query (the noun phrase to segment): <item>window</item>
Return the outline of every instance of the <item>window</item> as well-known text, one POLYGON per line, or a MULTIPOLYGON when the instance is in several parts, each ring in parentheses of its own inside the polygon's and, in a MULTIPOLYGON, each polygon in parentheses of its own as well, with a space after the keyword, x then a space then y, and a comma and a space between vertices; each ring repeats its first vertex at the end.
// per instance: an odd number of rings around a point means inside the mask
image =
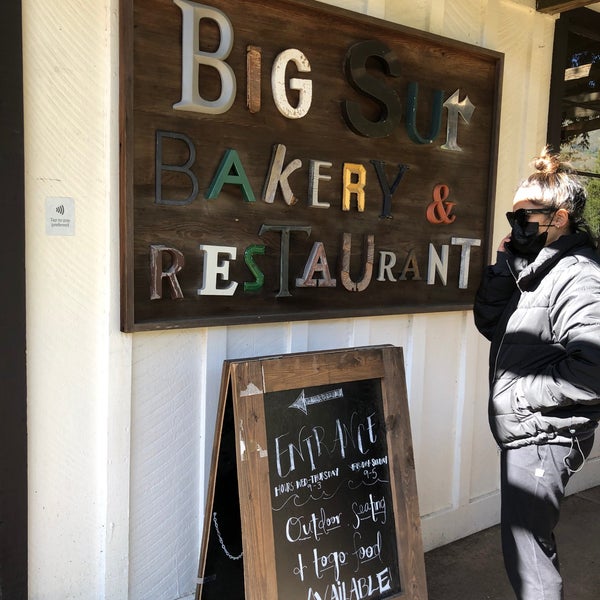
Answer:
POLYGON ((550 96, 548 131, 548 142, 555 150, 559 150, 579 172, 587 188, 588 194, 587 220, 596 233, 600 233, 600 13, 584 8, 563 13, 556 22, 550 96))

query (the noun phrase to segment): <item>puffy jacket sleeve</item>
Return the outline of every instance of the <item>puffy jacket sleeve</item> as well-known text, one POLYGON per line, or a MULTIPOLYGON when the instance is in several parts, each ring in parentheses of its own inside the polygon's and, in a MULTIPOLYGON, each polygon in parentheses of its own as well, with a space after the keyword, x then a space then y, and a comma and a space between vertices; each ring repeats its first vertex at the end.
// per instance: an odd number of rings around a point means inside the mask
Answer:
POLYGON ((498 252, 496 263, 485 268, 482 277, 481 283, 476 294, 474 305, 474 319, 477 329, 490 341, 493 337, 497 326, 507 305, 517 288, 515 276, 511 270, 510 263, 514 257, 505 252, 498 252))
POLYGON ((563 357, 539 373, 527 375, 518 382, 517 389, 518 403, 527 405, 530 410, 546 412, 562 406, 577 404, 600 404, 600 267, 593 262, 585 262, 576 269, 566 269, 555 286, 551 306, 550 318, 556 339, 564 349, 563 357))

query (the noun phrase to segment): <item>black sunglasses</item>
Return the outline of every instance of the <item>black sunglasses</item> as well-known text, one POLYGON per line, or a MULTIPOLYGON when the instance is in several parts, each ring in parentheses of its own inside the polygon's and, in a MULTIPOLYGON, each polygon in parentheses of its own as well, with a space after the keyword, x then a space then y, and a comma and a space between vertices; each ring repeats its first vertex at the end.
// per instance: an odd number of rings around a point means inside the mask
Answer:
POLYGON ((529 215, 536 214, 553 214, 557 210, 553 208, 535 208, 529 209, 521 208, 516 211, 512 212, 507 212, 506 215, 510 225, 513 226, 516 222, 524 228, 527 224, 529 215))

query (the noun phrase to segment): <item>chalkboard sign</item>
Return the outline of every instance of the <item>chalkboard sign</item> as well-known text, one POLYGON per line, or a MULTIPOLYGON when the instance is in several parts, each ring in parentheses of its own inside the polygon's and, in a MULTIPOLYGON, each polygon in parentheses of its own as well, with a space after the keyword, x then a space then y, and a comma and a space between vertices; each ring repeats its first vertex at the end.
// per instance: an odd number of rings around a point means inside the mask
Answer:
POLYGON ((280 356, 225 363, 207 514, 199 572, 198 599, 245 598, 255 600, 357 600, 397 598, 420 600, 427 598, 420 525, 401 347, 382 346, 280 356))

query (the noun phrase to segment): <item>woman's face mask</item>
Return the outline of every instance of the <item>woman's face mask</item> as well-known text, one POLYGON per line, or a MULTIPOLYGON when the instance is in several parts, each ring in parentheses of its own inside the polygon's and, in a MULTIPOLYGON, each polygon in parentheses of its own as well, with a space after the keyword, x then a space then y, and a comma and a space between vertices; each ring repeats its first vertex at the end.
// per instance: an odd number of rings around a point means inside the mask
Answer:
POLYGON ((507 245, 508 249, 516 255, 528 258, 535 258, 546 244, 548 235, 547 230, 550 225, 545 225, 546 229, 543 233, 539 233, 540 224, 536 222, 529 222, 529 215, 534 214, 550 214, 556 211, 550 208, 539 208, 537 209, 520 209, 514 212, 507 212, 507 218, 511 226, 511 238, 507 245))
POLYGON ((546 245, 547 237, 547 231, 539 234, 539 223, 535 222, 530 222, 524 227, 516 222, 512 227, 511 238, 507 245, 513 254, 529 258, 533 258, 537 256, 541 250, 546 245))

